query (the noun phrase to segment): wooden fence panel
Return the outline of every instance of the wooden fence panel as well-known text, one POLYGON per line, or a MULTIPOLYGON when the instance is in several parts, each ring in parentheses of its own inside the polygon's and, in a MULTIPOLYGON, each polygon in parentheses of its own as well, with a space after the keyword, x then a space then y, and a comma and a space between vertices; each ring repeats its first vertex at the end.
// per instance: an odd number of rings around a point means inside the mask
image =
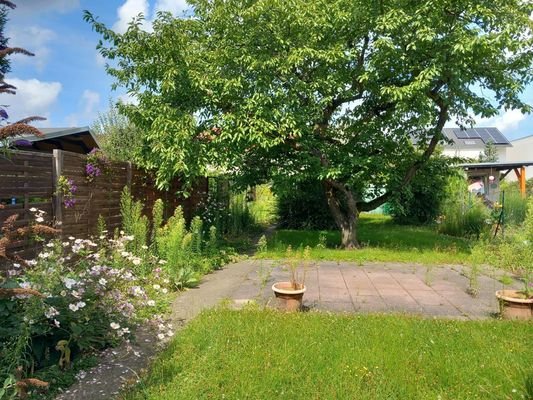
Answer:
MULTIPOLYGON (((160 198, 165 202, 164 217, 169 219, 177 206, 182 206, 185 218, 189 221, 205 202, 208 192, 208 179, 202 179, 193 187, 191 196, 185 198, 179 194, 182 186, 179 180, 174 180, 167 191, 156 190, 154 177, 128 163, 107 163, 101 175, 89 181, 86 174, 87 156, 55 149, 52 154, 17 151, 13 151, 9 157, 0 157, 0 202, 3 206, 0 210, 0 227, 11 214, 18 214, 17 227, 27 226, 32 220, 32 213, 28 210, 33 207, 46 212, 46 222, 51 223, 61 230, 61 237, 75 236, 83 238, 95 234, 99 215, 103 217, 110 232, 121 225, 120 206, 120 196, 124 187, 129 186, 134 198, 142 201, 145 205, 144 213, 150 217, 155 200, 160 198), (78 189, 74 192, 75 205, 69 209, 65 207, 62 195, 56 191, 58 179, 62 176, 72 180, 78 189)), ((25 254, 36 248, 35 243, 20 241, 9 247, 10 253, 25 254)))

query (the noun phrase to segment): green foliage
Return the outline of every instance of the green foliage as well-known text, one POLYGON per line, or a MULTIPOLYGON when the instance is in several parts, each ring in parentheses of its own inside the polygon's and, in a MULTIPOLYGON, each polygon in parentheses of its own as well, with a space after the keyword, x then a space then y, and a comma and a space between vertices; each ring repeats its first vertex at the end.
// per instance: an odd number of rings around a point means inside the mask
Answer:
POLYGON ((332 229, 336 227, 335 222, 332 217, 328 207, 327 202, 321 182, 315 181, 307 181, 303 182, 285 182, 285 184, 277 188, 278 204, 278 226, 282 228, 295 229, 332 229))
POLYGON ((151 245, 155 254, 158 254, 157 245, 159 238, 159 233, 164 220, 164 204, 161 199, 157 199, 154 203, 152 211, 152 227, 151 236, 150 241, 151 239, 151 245))
POLYGON ((254 224, 262 225, 267 227, 277 221, 277 208, 278 204, 277 199, 272 190, 271 186, 266 184, 254 186, 254 198, 249 203, 249 208, 254 224))
POLYGON ((480 153, 478 160, 480 162, 497 162, 498 160, 498 155, 497 150, 493 141, 489 140, 486 144, 483 153, 480 153))
MULTIPOLYGON (((155 313, 165 311, 167 303, 164 274, 152 275, 148 278, 134 274, 139 258, 124 250, 129 238, 122 236, 114 238, 108 238, 97 243, 89 239, 74 239, 54 240, 43 244, 43 251, 25 266, 15 263, 8 265, 7 277, 0 280, 0 289, 39 290, 17 296, 0 296, 0 383, 11 376, 17 367, 22 367, 23 376, 53 377, 52 371, 60 372, 61 348, 67 348, 72 352, 68 364, 86 354, 112 346, 132 337, 134 327, 152 318, 155 313)), ((54 389, 63 379, 55 379, 50 383, 54 389)))
POLYGON ((441 214, 438 220, 438 229, 440 233, 454 236, 465 237, 473 237, 478 238, 492 226, 492 219, 489 210, 480 198, 468 192, 467 181, 461 176, 450 178, 446 190, 447 192, 445 201, 441 208, 441 214))
POLYGON ((528 296, 533 296, 533 199, 529 199, 525 222, 520 226, 506 230, 505 237, 499 236, 492 241, 483 241, 476 244, 477 252, 484 255, 484 261, 495 267, 518 274, 524 283, 524 293, 528 296))
POLYGON ((134 126, 124 115, 120 114, 117 105, 110 100, 109 103, 109 109, 103 113, 99 113, 97 118, 91 126, 91 129, 97 136, 101 149, 108 158, 114 161, 132 162, 135 159, 142 146, 142 140, 141 131, 134 126))
POLYGON ((400 399, 424 400, 441 398, 458 400, 519 398, 527 399, 530 393, 531 365, 533 361, 531 324, 514 321, 463 321, 387 315, 341 315, 334 313, 305 313, 289 314, 253 309, 238 311, 221 309, 205 312, 187 326, 160 355, 149 372, 137 386, 124 395, 124 400, 192 400, 213 398, 248 399, 252 400, 288 398, 292 400, 321 399, 393 400, 400 399), (294 373, 288 378, 287 371, 304 369, 303 373, 294 373))
POLYGON ((136 254, 143 254, 147 248, 148 230, 149 232, 147 217, 143 215, 143 205, 141 201, 135 201, 132 196, 128 188, 124 187, 121 196, 120 205, 122 220, 122 224, 123 230, 128 237, 129 235, 132 239, 127 246, 128 249, 136 254))
POLYGON ((342 0, 294 0, 289 4, 279 0, 252 1, 238 0, 219 1, 193 0, 194 18, 176 18, 164 13, 158 15, 150 32, 142 30, 142 21, 136 19, 124 34, 113 32, 86 11, 85 18, 104 39, 99 48, 102 56, 114 62, 106 68, 118 87, 124 87, 139 103, 120 106, 120 110, 143 132, 143 145, 139 160, 143 166, 155 171, 158 184, 165 187, 173 176, 180 175, 186 180, 205 175, 213 165, 231 172, 250 185, 259 182, 291 179, 323 181, 331 199, 332 207, 338 204, 337 225, 351 223, 357 212, 375 209, 408 184, 419 168, 429 160, 442 137, 442 126, 451 119, 463 126, 473 124, 473 116, 491 117, 503 108, 531 111, 520 95, 530 82, 533 56, 533 35, 523 34, 532 30, 531 3, 521 0, 462 0, 451 2, 395 0, 386 2, 342 0), (479 87, 494 94, 492 102, 479 93, 479 87))
POLYGON ((446 188, 449 178, 457 172, 450 166, 451 160, 442 156, 432 158, 421 170, 420 170, 408 186, 388 200, 386 207, 387 214, 392 215, 396 223, 413 225, 422 224, 429 224, 434 222, 440 214, 441 208, 447 194, 446 188))
POLYGON ((174 214, 158 232, 157 245, 158 254, 164 261, 163 268, 169 275, 175 287, 179 289, 196 286, 202 275, 220 267, 229 260, 227 254, 220 250, 218 244, 217 231, 214 226, 210 227, 208 241, 204 243, 203 222, 200 217, 195 217, 191 223, 190 229, 187 229, 186 223, 181 207, 177 207, 174 214))

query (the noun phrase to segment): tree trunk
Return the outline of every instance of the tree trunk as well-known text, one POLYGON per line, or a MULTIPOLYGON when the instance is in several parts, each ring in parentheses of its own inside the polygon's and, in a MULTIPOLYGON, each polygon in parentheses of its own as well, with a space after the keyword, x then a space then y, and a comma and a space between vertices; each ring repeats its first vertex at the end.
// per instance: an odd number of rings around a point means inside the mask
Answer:
POLYGON ((360 247, 357 237, 357 222, 359 213, 357 209, 356 203, 350 190, 343 185, 334 181, 329 180, 324 182, 325 194, 330 211, 341 233, 341 246, 345 249, 354 249, 360 247), (340 200, 344 198, 344 203, 340 200))

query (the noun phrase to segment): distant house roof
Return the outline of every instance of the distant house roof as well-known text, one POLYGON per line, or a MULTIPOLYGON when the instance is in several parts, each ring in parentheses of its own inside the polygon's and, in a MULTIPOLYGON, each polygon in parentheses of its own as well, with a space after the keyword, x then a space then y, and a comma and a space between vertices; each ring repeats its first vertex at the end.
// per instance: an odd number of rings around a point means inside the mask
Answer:
POLYGON ((37 137, 33 135, 24 135, 13 138, 12 145, 21 150, 32 151, 51 152, 55 149, 61 149, 67 151, 83 154, 88 154, 93 148, 99 148, 96 138, 88 127, 75 127, 71 128, 38 128, 43 133, 44 137, 37 137))
POLYGON ((512 145, 504 135, 495 127, 482 127, 480 128, 463 129, 457 128, 444 128, 443 131, 444 136, 448 139, 449 143, 444 146, 447 148, 451 148, 460 150, 465 149, 484 149, 487 144, 491 142, 497 147, 512 147, 512 145))
POLYGON ((512 143, 523 140, 528 139, 533 139, 533 134, 529 135, 519 138, 512 140, 511 143, 512 143))
POLYGON ((494 162, 472 163, 468 163, 458 164, 457 166, 467 170, 470 169, 488 169, 501 170, 505 170, 523 167, 531 166, 533 165, 533 161, 521 161, 519 162, 494 162))

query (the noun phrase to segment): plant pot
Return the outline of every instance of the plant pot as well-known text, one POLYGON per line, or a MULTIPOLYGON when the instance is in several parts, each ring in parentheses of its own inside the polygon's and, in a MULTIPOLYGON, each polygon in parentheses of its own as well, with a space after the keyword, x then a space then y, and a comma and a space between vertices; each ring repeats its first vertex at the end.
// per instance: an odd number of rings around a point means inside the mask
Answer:
POLYGON ((277 304, 279 309, 285 311, 297 311, 301 309, 303 296, 306 289, 305 285, 301 284, 299 289, 293 289, 291 282, 277 282, 272 285, 272 289, 274 292, 277 300, 277 304))
POLYGON ((533 318, 533 298, 521 298, 520 291, 518 290, 500 290, 495 293, 500 303, 501 316, 505 319, 514 319, 527 320, 533 318))

